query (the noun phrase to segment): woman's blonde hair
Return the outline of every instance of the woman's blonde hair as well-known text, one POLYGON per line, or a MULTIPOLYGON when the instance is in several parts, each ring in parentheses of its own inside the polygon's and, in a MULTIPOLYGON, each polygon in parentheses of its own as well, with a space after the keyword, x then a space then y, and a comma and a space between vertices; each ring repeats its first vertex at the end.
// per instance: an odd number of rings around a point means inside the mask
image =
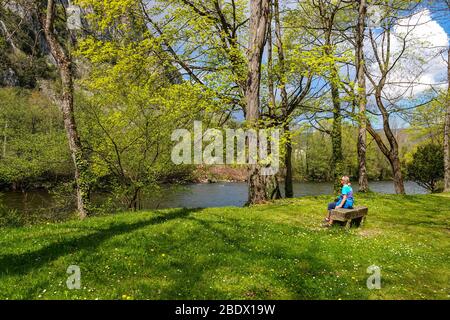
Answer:
POLYGON ((343 176, 342 178, 342 182, 343 180, 345 184, 347 184, 351 181, 350 180, 348 176, 343 176))

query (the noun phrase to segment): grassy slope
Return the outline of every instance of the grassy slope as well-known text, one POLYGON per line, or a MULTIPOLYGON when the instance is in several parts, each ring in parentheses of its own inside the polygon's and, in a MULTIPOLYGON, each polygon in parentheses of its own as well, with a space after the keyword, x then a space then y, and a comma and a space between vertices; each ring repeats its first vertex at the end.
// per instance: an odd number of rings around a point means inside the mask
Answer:
POLYGON ((369 216, 364 227, 347 232, 339 228, 324 229, 319 226, 329 197, 308 197, 248 208, 222 208, 191 210, 179 209, 125 214, 93 218, 82 222, 76 221, 23 228, 0 230, 0 298, 52 299, 57 298, 120 299, 124 298, 147 299, 220 299, 340 299, 397 299, 450 298, 450 202, 448 197, 431 195, 415 196, 377 195, 357 196, 358 204, 369 205, 369 216), (66 286, 66 268, 73 263, 81 267, 82 290, 68 290, 66 286), (367 267, 374 264, 382 268, 382 290, 368 290, 366 286, 367 267))

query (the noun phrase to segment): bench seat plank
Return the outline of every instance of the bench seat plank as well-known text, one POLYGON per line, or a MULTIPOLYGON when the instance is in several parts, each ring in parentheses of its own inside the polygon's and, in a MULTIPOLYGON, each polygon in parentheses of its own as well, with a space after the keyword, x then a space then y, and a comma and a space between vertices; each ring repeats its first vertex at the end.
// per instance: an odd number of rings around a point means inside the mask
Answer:
POLYGON ((363 206, 357 206, 352 209, 345 209, 341 208, 332 210, 331 213, 331 218, 332 220, 341 221, 347 221, 366 216, 368 212, 368 208, 363 206))

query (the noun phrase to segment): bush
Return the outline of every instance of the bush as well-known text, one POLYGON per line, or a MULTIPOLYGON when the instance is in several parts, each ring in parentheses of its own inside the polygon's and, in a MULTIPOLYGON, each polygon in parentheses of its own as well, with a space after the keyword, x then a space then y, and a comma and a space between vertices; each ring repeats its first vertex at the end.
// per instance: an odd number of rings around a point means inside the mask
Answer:
POLYGON ((419 146, 417 150, 413 155, 413 159, 407 166, 407 175, 410 180, 414 181, 431 192, 438 192, 438 182, 444 177, 444 161, 443 148, 438 145, 430 143, 425 145, 419 146))
POLYGON ((23 226, 24 224, 20 216, 16 210, 12 210, 7 208, 0 203, 0 227, 16 227, 23 226))

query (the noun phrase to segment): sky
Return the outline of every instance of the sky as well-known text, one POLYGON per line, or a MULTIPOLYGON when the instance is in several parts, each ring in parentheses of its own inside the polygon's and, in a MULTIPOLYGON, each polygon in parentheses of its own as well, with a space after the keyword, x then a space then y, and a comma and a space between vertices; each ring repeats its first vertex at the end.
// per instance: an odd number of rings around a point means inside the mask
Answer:
MULTIPOLYGON (((388 77, 388 84, 383 93, 387 97, 396 101, 401 105, 408 107, 415 106, 412 102, 405 98, 419 98, 425 93, 430 92, 430 88, 437 89, 446 89, 448 85, 447 75, 448 57, 447 50, 449 45, 450 25, 450 14, 448 9, 446 12, 433 10, 425 6, 408 17, 398 21, 398 25, 394 29, 394 34, 405 34, 409 31, 407 46, 409 52, 405 54, 405 59, 400 60, 396 68, 394 68, 388 77), (415 83, 414 86, 405 85, 405 81, 415 83)), ((392 116, 395 126, 404 128, 409 126, 405 120, 398 116, 392 116)), ((393 52, 400 49, 402 44, 395 36, 391 39, 393 52)), ((379 123, 374 125, 379 128, 379 123)))
POLYGON ((436 9, 432 8, 432 18, 445 30, 448 35, 450 34, 450 10, 448 9, 445 11, 443 6, 438 6, 436 9))
MULTIPOLYGON (((384 93, 387 96, 392 99, 399 96, 414 97, 431 88, 431 84, 436 88, 442 88, 447 86, 447 59, 448 35, 444 28, 435 20, 433 19, 431 11, 427 9, 423 9, 406 18, 399 19, 397 24, 394 28, 391 38, 391 47, 392 57, 391 61, 394 61, 403 46, 403 40, 398 40, 406 36, 406 49, 405 53, 388 76, 388 85, 384 93), (408 91, 409 83, 415 83, 408 91), (409 82, 407 86, 405 82, 409 82)), ((371 55, 371 46, 367 43, 367 56, 371 55)))

